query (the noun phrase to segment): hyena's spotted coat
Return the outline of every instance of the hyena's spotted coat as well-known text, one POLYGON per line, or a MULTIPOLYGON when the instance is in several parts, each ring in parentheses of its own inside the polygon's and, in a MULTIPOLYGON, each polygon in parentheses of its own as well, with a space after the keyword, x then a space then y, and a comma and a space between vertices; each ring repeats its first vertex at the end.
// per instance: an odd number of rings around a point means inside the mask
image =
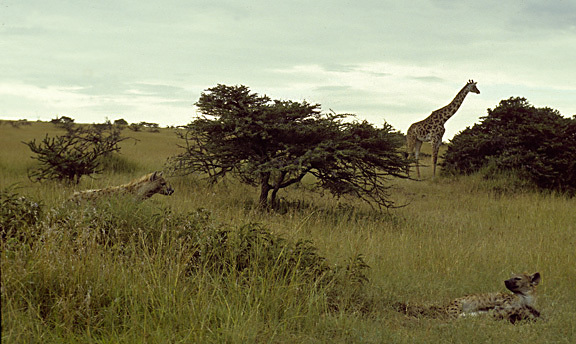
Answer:
POLYGON ((470 295, 455 299, 451 303, 446 306, 419 306, 400 304, 396 305, 398 310, 409 315, 418 316, 445 317, 454 318, 484 314, 488 314, 497 319, 508 319, 512 324, 520 320, 534 320, 540 316, 540 312, 534 308, 535 298, 535 289, 541 279, 541 275, 537 272, 531 275, 525 274, 515 275, 511 278, 505 281, 505 286, 513 293, 495 293, 470 295))
POLYGON ((133 195, 138 200, 145 200, 157 193, 165 195, 171 195, 174 191, 174 190, 163 177, 162 172, 153 172, 123 185, 110 187, 102 189, 97 189, 75 192, 71 199, 74 201, 79 202, 87 200, 94 200, 100 198, 104 198, 116 195, 133 195))

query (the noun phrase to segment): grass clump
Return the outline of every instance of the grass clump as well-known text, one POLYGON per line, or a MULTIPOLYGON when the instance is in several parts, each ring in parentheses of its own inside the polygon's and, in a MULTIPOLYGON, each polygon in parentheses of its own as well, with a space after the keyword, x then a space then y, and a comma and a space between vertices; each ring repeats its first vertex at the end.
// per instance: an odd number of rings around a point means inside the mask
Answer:
POLYGON ((139 170, 140 167, 139 164, 131 160, 124 156, 117 153, 118 154, 109 154, 104 156, 100 158, 99 162, 103 171, 108 171, 118 173, 132 174, 139 170))
POLYGON ((310 240, 287 240, 261 224, 251 223, 235 226, 218 224, 205 209, 178 213, 152 203, 138 203, 126 198, 85 204, 76 208, 64 206, 52 209, 36 223, 41 229, 34 241, 15 245, 3 245, 3 291, 2 295, 4 339, 14 342, 40 341, 49 333, 48 341, 89 340, 132 340, 141 336, 137 329, 145 329, 153 342, 162 339, 221 342, 273 338, 279 333, 298 332, 310 325, 310 320, 336 312, 348 312, 361 294, 362 286, 368 282, 367 265, 361 256, 351 258, 342 265, 329 263, 310 240))
POLYGON ((26 197, 20 196, 16 191, 17 187, 13 185, 0 190, 0 232, 2 241, 12 239, 23 240, 35 232, 36 225, 42 217, 43 213, 43 206, 42 202, 37 202, 26 197))

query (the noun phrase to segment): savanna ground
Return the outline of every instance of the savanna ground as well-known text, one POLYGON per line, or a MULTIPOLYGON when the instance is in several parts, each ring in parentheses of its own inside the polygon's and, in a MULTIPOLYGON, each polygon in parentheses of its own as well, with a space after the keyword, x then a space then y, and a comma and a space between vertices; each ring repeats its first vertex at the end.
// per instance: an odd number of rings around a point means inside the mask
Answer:
POLYGON ((424 181, 392 180, 394 200, 407 206, 380 212, 352 199, 336 199, 311 192, 304 184, 283 192, 281 210, 261 213, 255 209, 257 190, 230 180, 211 188, 199 176, 173 177, 169 179, 176 191, 171 197, 157 195, 140 205, 127 200, 79 209, 62 203, 76 190, 121 184, 152 171, 162 169, 166 158, 178 152, 176 135, 167 128, 157 133, 124 131, 136 140, 124 141, 115 171, 82 180, 79 186, 69 187, 53 183, 30 183, 26 171, 36 165, 23 141, 63 132, 46 122, 18 128, 0 124, 0 189, 18 183, 17 193, 44 203, 45 221, 29 239, 2 241, 2 343, 196 343, 396 343, 433 342, 475 343, 496 342, 523 343, 576 343, 576 199, 515 188, 514 183, 502 178, 488 180, 478 176, 432 179, 428 168, 423 169, 424 181), (307 239, 332 270, 342 272, 352 257, 361 257, 370 268, 359 273, 370 280, 357 283, 346 281, 346 276, 323 282, 299 276, 297 268, 288 275, 279 270, 282 249, 275 262, 260 262, 251 269, 225 273, 204 267, 189 269, 195 253, 180 235, 184 227, 198 239, 211 228, 225 228, 233 233, 256 223, 288 243, 307 239), (512 324, 483 317, 462 318, 454 321, 408 317, 395 311, 393 303, 436 304, 470 293, 505 291, 503 282, 513 272, 537 272, 544 276, 538 291, 537 308, 544 314, 541 322, 512 324))

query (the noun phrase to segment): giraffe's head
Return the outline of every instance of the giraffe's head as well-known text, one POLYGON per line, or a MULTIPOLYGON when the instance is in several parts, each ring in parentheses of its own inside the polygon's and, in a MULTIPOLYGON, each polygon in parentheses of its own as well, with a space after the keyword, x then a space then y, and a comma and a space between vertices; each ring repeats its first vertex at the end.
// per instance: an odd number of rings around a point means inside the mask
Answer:
POLYGON ((480 94, 480 92, 476 85, 478 84, 472 80, 469 80, 467 84, 468 88, 468 91, 473 93, 480 94))

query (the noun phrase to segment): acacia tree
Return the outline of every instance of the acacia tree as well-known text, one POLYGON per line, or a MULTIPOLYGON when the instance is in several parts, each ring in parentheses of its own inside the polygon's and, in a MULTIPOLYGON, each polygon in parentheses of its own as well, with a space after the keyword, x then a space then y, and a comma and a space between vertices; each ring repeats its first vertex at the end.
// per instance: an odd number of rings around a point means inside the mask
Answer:
POLYGON ((342 121, 350 115, 320 114, 320 105, 301 102, 275 100, 253 93, 245 86, 233 86, 219 85, 204 91, 196 105, 203 115, 186 126, 184 131, 177 133, 186 143, 179 146, 185 150, 169 160, 175 173, 186 174, 197 172, 206 173, 211 181, 216 181, 229 174, 250 185, 260 188, 259 206, 264 207, 275 204, 278 191, 301 181, 307 173, 315 176, 316 184, 337 196, 351 194, 378 206, 390 207, 392 203, 389 199, 388 176, 405 177, 406 161, 399 152, 402 141, 400 136, 386 123, 383 128, 376 128, 367 122, 348 122, 342 121))

